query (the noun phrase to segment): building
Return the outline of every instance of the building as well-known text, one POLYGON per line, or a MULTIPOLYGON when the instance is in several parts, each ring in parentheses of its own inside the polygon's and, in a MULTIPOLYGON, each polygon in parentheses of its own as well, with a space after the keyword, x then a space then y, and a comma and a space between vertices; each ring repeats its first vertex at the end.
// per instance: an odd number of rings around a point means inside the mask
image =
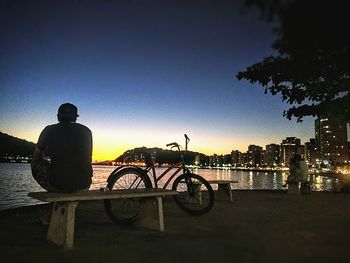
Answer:
POLYGON ((319 148, 316 142, 316 139, 313 138, 309 140, 311 141, 305 143, 305 158, 308 162, 310 164, 314 165, 318 164, 320 159, 319 148))
POLYGON ((319 148, 319 152, 321 160, 325 162, 338 163, 343 163, 349 160, 349 154, 347 134, 347 128, 346 121, 340 118, 324 116, 321 116, 315 120, 315 134, 316 142, 319 148))
POLYGON ((232 166, 232 158, 231 154, 225 154, 223 157, 223 162, 224 166, 232 166))
POLYGON ((255 167, 260 166, 263 164, 262 155, 262 148, 261 146, 253 145, 249 145, 248 147, 247 156, 248 160, 247 161, 247 166, 250 167, 255 167))
POLYGON ((222 167, 224 163, 224 159, 223 155, 219 155, 215 154, 210 156, 209 157, 209 165, 212 167, 222 167))
POLYGON ((235 167, 243 167, 245 162, 244 161, 244 154, 241 152, 237 150, 235 150, 231 152, 232 165, 235 167))
POLYGON ((270 144, 265 146, 266 151, 265 149, 264 164, 267 166, 275 166, 279 164, 280 162, 280 145, 276 144, 270 144))
POLYGON ((303 158, 305 153, 304 146, 301 146, 301 140, 295 137, 286 137, 286 139, 282 141, 280 148, 280 154, 281 152, 280 158, 281 164, 288 167, 290 159, 294 156, 295 153, 297 153, 301 154, 303 158))

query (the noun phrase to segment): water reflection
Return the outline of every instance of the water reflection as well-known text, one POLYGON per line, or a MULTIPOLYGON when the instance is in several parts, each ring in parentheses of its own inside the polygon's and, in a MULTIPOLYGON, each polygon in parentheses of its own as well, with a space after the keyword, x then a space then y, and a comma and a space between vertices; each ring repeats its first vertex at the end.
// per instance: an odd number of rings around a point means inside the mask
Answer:
POLYGON ((41 202, 32 199, 27 196, 29 191, 40 191, 44 190, 35 182, 36 181, 32 178, 29 164, 18 164, 0 164, 0 209, 4 209, 35 204, 41 202))
MULTIPOLYGON (((227 170, 197 169, 192 172, 199 174, 207 179, 237 180, 239 183, 231 185, 233 189, 249 189, 253 190, 266 189, 271 189, 275 190, 286 189, 282 186, 288 178, 288 174, 284 172, 269 172, 237 171, 227 170)), ((311 187, 313 191, 339 191, 341 187, 341 183, 338 179, 323 177, 325 176, 314 176, 310 175, 309 179, 312 183, 311 187)))
POLYGON ((317 176, 314 178, 309 178, 314 182, 312 186, 312 190, 317 191, 339 191, 341 187, 341 185, 338 179, 324 177, 322 176, 317 176))
MULTIPOLYGON (((4 209, 40 203, 40 202, 28 197, 27 194, 32 191, 44 191, 35 181, 32 177, 29 164, 6 164, 0 163, 0 209, 4 209)), ((212 169, 194 169, 193 172, 200 175, 209 180, 213 180, 217 179, 224 180, 236 180, 239 182, 232 185, 232 189, 248 189, 252 190, 261 189, 286 189, 282 186, 287 178, 287 174, 278 172, 254 172, 212 169)), ((312 183, 311 187, 313 191, 338 191, 342 184, 336 179, 319 176, 309 176, 312 183)), ((98 189, 102 187, 106 187, 106 182, 109 175, 116 167, 108 166, 93 166, 93 170, 94 174, 91 189, 98 189)), ((164 177, 159 183, 158 187, 162 187, 169 177, 164 177)), ((157 168, 159 175, 166 168, 157 168)), ((167 187, 171 188, 172 182, 167 187)), ((214 189, 218 186, 213 185, 214 189)))

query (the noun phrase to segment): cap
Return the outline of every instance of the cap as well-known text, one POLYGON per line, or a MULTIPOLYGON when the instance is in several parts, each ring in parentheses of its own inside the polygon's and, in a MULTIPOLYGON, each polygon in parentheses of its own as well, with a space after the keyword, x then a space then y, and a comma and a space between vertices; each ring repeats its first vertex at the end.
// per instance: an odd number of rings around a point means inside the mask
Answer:
POLYGON ((61 116, 73 116, 77 117, 79 116, 77 112, 77 107, 74 105, 70 103, 65 103, 61 105, 60 106, 58 110, 58 115, 61 116))

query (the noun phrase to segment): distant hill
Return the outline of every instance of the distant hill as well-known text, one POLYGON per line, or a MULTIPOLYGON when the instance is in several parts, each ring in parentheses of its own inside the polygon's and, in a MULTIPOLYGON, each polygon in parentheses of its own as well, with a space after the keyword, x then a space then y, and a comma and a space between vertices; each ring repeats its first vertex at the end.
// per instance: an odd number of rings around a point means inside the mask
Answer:
MULTIPOLYGON (((126 163, 137 162, 144 162, 146 155, 151 154, 152 158, 160 165, 165 164, 175 164, 181 161, 181 156, 182 152, 166 150, 159 148, 154 148, 138 147, 127 151, 113 161, 118 162, 126 163)), ((188 151, 186 154, 186 159, 188 164, 192 164, 197 160, 199 161, 207 157, 203 154, 196 152, 188 151)))
POLYGON ((18 159, 18 157, 26 157, 31 158, 32 155, 35 148, 35 144, 19 138, 14 137, 4 133, 0 132, 0 162, 3 161, 8 161, 8 157, 18 159))

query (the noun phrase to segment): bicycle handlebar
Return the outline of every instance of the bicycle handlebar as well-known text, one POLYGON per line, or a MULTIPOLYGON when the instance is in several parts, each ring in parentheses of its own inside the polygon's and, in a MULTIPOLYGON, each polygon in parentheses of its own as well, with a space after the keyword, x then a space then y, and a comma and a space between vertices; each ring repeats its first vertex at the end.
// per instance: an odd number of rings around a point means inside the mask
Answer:
POLYGON ((165 145, 168 147, 171 146, 174 147, 180 146, 175 142, 173 142, 165 145))
MULTIPOLYGON (((175 142, 170 143, 166 144, 167 148, 168 147, 174 148, 175 147, 180 151, 181 146, 177 143, 175 142)), ((185 151, 187 151, 188 142, 190 141, 189 136, 188 138, 187 134, 184 134, 185 138, 185 142, 186 148, 185 146, 185 151)))

